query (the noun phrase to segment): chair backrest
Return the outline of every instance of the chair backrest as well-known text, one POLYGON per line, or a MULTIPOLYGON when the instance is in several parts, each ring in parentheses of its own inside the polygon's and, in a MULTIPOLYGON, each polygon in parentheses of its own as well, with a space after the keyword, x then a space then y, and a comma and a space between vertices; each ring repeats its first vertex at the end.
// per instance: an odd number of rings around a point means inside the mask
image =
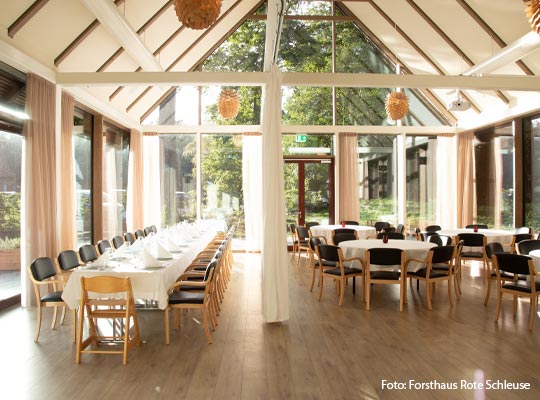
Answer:
POLYGON ((375 222, 374 227, 377 232, 379 232, 390 227, 390 225, 388 222, 378 221, 379 222, 375 222))
POLYGON ((118 235, 112 238, 112 243, 115 249, 117 249, 124 244, 124 239, 122 236, 118 235))
POLYGON ((405 233, 404 232, 405 227, 404 224, 399 223, 396 227, 396 232, 401 234, 405 233))
POLYGON ((528 227, 518 227, 514 229, 514 234, 531 234, 531 229, 528 227))
POLYGON ((104 254, 108 248, 111 248, 111 244, 109 240, 105 239, 101 240, 97 243, 97 249, 100 255, 104 254))
POLYGON ((402 255, 403 251, 401 249, 393 248, 370 248, 366 253, 366 262, 371 265, 371 264, 382 265, 402 265, 402 255))
POLYGON ((153 233, 153 231, 151 227, 145 227, 144 230, 144 236, 147 236, 151 234, 149 233, 153 233))
POLYGON ((309 246, 312 251, 316 251, 316 247, 320 245, 321 244, 323 244, 322 240, 318 237, 312 237, 309 241, 309 246))
POLYGON ((77 253, 73 250, 63 250, 57 257, 59 265, 60 266, 62 270, 67 271, 77 267, 80 266, 79 258, 78 257, 77 253))
POLYGON ((209 263, 205 271, 204 278, 204 280, 205 282, 212 278, 214 272, 217 265, 219 259, 216 259, 209 263))
POLYGON ((40 282, 56 275, 56 270, 54 265, 54 261, 48 257, 39 257, 34 260, 30 265, 30 271, 32 276, 35 280, 40 282))
POLYGON ((358 238, 356 231, 355 231, 351 233, 350 232, 338 233, 334 233, 333 236, 333 241, 334 245, 337 245, 342 242, 347 241, 353 240, 357 240, 358 238))
POLYGON ((126 242, 130 242, 130 244, 134 244, 134 243, 136 239, 133 233, 129 232, 125 232, 127 233, 124 233, 124 238, 126 242))
POLYGON ((317 222, 307 222, 305 225, 308 229, 314 226, 318 226, 320 224, 317 222))
POLYGON ((485 245, 485 251, 486 257, 491 261, 494 255, 504 253, 504 249, 501 243, 497 242, 492 242, 485 245))
POLYGON ((385 236, 387 236, 389 240, 390 239, 404 240, 405 238, 404 234, 396 232, 391 232, 393 231, 389 232, 381 232, 377 234, 377 239, 381 239, 385 236))
POLYGON ((151 225, 150 227, 154 233, 157 233, 157 227, 155 225, 151 225))
POLYGON ((139 230, 136 230, 134 234, 136 239, 140 238, 144 238, 145 236, 145 235, 143 231, 144 230, 137 229, 139 230))
POLYGON ((434 231, 427 231, 420 234, 422 238, 423 241, 429 241, 429 237, 433 235, 439 235, 434 231))
POLYGON ((305 227, 301 226, 297 226, 296 229, 297 236, 299 240, 307 240, 309 237, 309 229, 305 227))
POLYGON ((92 292, 100 294, 125 293, 132 293, 131 281, 129 277, 118 277, 101 275, 94 277, 81 277, 81 292, 92 292))
POLYGON ((292 222, 289 226, 290 232, 291 232, 291 236, 293 240, 296 240, 296 231, 297 225, 293 223, 292 222))
POLYGON ((458 234, 458 241, 459 241, 463 240, 464 244, 464 246, 477 247, 484 247, 484 236, 483 234, 475 233, 462 233, 458 234))
POLYGON ((430 225, 425 228, 426 233, 427 232, 434 232, 438 231, 442 229, 441 226, 437 225, 430 225))
POLYGON ((93 261, 97 259, 98 257, 95 247, 91 244, 83 244, 79 249, 79 255, 81 260, 85 263, 93 261))
POLYGON ((519 234, 514 234, 513 237, 513 241, 514 245, 522 241, 532 239, 532 235, 528 233, 521 233, 519 234))
POLYGON ((437 244, 437 246, 443 246, 443 242, 441 236, 437 234, 434 234, 429 236, 427 241, 433 243, 437 244))
POLYGON ((347 225, 360 225, 359 222, 350 220, 343 220, 345 221, 341 221, 341 223, 345 223, 347 225))
POLYGON ((355 234, 356 232, 356 230, 355 229, 345 228, 337 228, 332 231, 333 235, 340 234, 355 234))
POLYGON ((494 266, 500 271, 507 272, 512 274, 529 275, 534 272, 534 268, 532 265, 532 260, 530 257, 516 254, 503 253, 494 255, 494 266))
POLYGON ((523 255, 528 255, 531 251, 540 249, 540 240, 528 239, 530 240, 524 240, 517 243, 517 250, 518 254, 523 255))
POLYGON ((321 260, 331 261, 338 262, 340 261, 339 255, 340 247, 333 245, 321 244, 317 247, 318 251, 318 255, 321 260))
POLYGON ((486 224, 468 224, 470 225, 466 225, 466 229, 474 229, 472 228, 477 227, 479 229, 488 229, 488 225, 486 224))
POLYGON ((432 264, 445 263, 449 263, 453 259, 455 248, 453 245, 447 245, 443 246, 440 246, 432 248, 430 250, 432 256, 431 260, 432 264))

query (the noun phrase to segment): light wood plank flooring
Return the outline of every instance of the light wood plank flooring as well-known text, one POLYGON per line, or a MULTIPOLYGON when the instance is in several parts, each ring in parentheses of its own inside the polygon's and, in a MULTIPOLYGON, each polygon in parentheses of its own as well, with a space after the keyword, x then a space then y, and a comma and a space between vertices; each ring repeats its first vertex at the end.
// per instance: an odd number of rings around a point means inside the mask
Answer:
POLYGON ((326 285, 322 301, 317 301, 317 292, 309 293, 311 274, 304 263, 299 270, 290 265, 290 321, 265 325, 260 314, 260 259, 258 255, 235 254, 235 269, 225 299, 212 346, 207 344, 198 312, 183 316, 181 331, 172 331, 170 346, 164 344, 163 311, 138 311, 141 334, 147 343, 130 351, 127 366, 122 365, 120 356, 83 355, 82 364, 76 365, 69 320, 52 332, 49 327, 52 310, 45 309, 40 343, 34 344, 35 309, 10 308, 0 313, 1 398, 8 399, 360 399, 540 399, 540 321, 536 320, 533 334, 528 333, 528 302, 520 303, 516 320, 512 318, 511 301, 504 301, 502 322, 494 324, 496 300, 493 294, 488 307, 483 306, 482 282, 475 267, 465 268, 463 279, 463 295, 453 307, 449 305, 445 283, 438 286, 434 294, 433 312, 425 308, 425 288, 408 287, 408 306, 399 313, 399 295, 396 287, 374 287, 371 311, 366 311, 362 303, 359 285, 355 297, 348 286, 343 308, 337 306, 338 299, 333 285, 326 285), (492 379, 531 383, 531 390, 382 390, 382 379, 407 383, 411 380, 441 383, 492 379))

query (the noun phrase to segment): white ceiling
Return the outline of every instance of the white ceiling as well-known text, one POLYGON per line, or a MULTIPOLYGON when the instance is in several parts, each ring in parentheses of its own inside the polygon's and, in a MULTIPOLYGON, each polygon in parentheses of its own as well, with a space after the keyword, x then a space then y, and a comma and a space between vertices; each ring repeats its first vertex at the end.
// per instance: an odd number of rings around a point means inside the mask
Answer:
MULTIPOLYGON (((180 72, 189 71, 243 19, 257 7, 259 0, 224 0, 218 22, 207 30, 198 31, 181 27, 170 0, 126 0, 115 6, 113 0, 0 0, 0 60, 32 71, 38 65, 42 75, 50 79, 63 72, 97 72, 119 49, 122 53, 105 68, 104 72, 162 71, 180 72), (43 6, 10 37, 8 29, 34 4, 43 6), (97 19, 96 27, 60 62, 54 62, 86 28, 97 19), (160 10, 164 10, 144 29, 140 29, 160 10)), ((361 0, 341 3, 403 64, 405 69, 416 75, 439 75, 456 76, 499 54, 504 47, 513 43, 531 31, 525 15, 523 2, 516 0, 361 0), (482 25, 482 20, 488 26, 492 33, 482 25)), ((465 90, 465 94, 479 109, 454 114, 461 126, 474 125, 538 108, 539 99, 540 52, 516 46, 510 54, 524 62, 521 66, 513 62, 506 62, 489 74, 518 77, 535 76, 527 81, 536 90, 524 91, 465 90)), ((102 109, 133 126, 138 125, 141 117, 160 99, 170 86, 164 84, 147 89, 147 84, 141 78, 141 86, 129 86, 117 91, 119 85, 95 86, 89 82, 72 90, 80 101, 99 103, 102 109)), ((446 88, 432 90, 442 105, 455 99, 455 92, 446 88)), ((539 43, 534 43, 534 49, 540 48, 539 43)))

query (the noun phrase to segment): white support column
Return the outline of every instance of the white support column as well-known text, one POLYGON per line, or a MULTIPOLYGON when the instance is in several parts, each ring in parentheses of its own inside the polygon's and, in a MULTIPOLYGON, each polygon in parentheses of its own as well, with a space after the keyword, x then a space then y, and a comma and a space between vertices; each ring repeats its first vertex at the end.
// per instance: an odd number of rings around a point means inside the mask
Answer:
POLYGON ((396 160, 397 195, 398 206, 397 213, 397 219, 396 223, 400 223, 407 224, 406 217, 406 152, 405 143, 406 137, 405 133, 401 133, 401 134, 397 136, 397 160, 396 160))

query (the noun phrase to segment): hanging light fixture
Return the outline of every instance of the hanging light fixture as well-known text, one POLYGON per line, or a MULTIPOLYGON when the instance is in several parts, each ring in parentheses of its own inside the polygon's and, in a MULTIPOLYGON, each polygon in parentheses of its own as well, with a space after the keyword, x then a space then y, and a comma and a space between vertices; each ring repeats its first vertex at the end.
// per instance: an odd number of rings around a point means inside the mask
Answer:
POLYGON ((189 28, 198 30, 207 28, 215 22, 219 15, 222 1, 220 0, 175 0, 175 11, 181 23, 189 28))
POLYGON ((226 119, 231 119, 236 117, 239 111, 240 101, 240 97, 236 90, 230 89, 222 89, 218 101, 218 111, 221 116, 226 119))
POLYGON ((538 34, 540 34, 540 0, 526 0, 525 3, 525 9, 529 22, 531 26, 532 30, 538 34))
POLYGON ((403 92, 399 91, 388 93, 386 97, 385 107, 387 114, 389 118, 395 121, 399 120, 405 117, 408 112, 409 108, 409 104, 407 95, 403 92))

